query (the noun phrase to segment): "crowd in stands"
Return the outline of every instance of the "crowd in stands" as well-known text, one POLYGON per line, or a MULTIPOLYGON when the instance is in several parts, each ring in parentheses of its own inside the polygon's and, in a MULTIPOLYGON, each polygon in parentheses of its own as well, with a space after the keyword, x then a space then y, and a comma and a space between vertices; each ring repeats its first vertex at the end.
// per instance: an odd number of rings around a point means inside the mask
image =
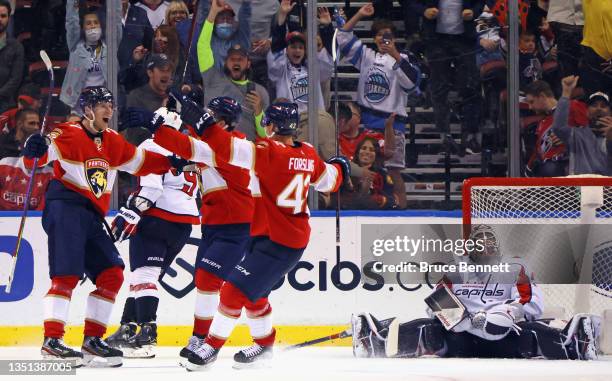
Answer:
MULTIPOLYGON (((244 108, 237 129, 253 141, 265 134, 261 126, 264 109, 276 99, 297 103, 301 114, 298 139, 312 142, 324 159, 335 154, 336 122, 339 129, 339 151, 352 161, 352 188, 344 189, 339 206, 348 209, 405 209, 408 204, 403 174, 406 169, 409 97, 417 95, 433 108, 434 124, 442 139, 448 139, 453 115, 461 122, 460 155, 478 154, 484 149, 502 152, 507 150, 505 139, 491 140, 483 136, 483 126, 493 126, 500 136, 506 136, 506 121, 508 37, 507 0, 411 0, 362 2, 346 9, 331 8, 319 0, 316 57, 307 57, 306 9, 303 2, 292 0, 30 0, 0 0, 0 210, 22 210, 28 176, 18 156, 28 136, 39 131, 48 100, 52 101, 46 127, 62 121, 78 121, 83 117, 76 100, 84 87, 109 85, 109 66, 116 67, 118 129, 136 146, 149 137, 146 129, 122 129, 123 121, 145 120, 159 107, 168 103, 172 92, 181 92, 205 106, 212 97, 231 96, 244 108), (336 105, 334 93, 344 88, 333 88, 332 42, 336 28, 340 65, 352 66, 357 91, 336 105), (319 68, 318 105, 308 104, 308 60, 316 60, 319 68), (37 52, 44 48, 53 60, 56 77, 55 90, 50 85, 37 52), (317 107, 317 142, 309 140, 307 107, 317 107), (109 10, 118 16, 112 34, 106 29, 109 10)), ((612 93, 612 4, 608 1, 586 0, 520 0, 519 75, 521 98, 521 166, 524 176, 560 176, 589 173, 612 175, 612 115, 609 104, 612 93)), ((30 209, 42 209, 44 189, 53 169, 47 168, 37 174, 30 209)), ((128 175, 120 177, 120 202, 138 183, 128 175)), ((338 199, 333 194, 320 200, 320 207, 335 208, 338 199)))

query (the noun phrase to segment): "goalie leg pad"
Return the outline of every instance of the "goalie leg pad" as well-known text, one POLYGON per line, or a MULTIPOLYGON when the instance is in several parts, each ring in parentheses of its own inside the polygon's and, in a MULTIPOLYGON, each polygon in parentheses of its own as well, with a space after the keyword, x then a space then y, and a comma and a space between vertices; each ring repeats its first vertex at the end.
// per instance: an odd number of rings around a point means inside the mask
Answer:
POLYGON ((369 313, 361 313, 351 316, 352 343, 353 349, 353 353, 355 357, 385 357, 385 337, 378 331, 378 327, 375 321, 369 313))
POLYGON ((445 338, 446 333, 441 323, 436 319, 423 318, 404 323, 399 326, 398 341, 398 348, 396 357, 417 357, 425 355, 430 355, 445 356, 447 348, 445 338))

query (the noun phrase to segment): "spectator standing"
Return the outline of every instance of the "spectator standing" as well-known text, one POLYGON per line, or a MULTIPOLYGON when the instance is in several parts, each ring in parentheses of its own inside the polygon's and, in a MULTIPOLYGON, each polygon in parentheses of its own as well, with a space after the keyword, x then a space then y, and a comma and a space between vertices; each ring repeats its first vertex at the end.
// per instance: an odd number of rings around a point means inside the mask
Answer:
POLYGON ((9 24, 10 15, 12 10, 11 4, 6 0, 0 0, 0 114, 10 108, 15 106, 15 101, 19 87, 23 78, 24 68, 24 49, 20 42, 13 38, 9 37, 7 31, 9 24))
MULTIPOLYGON (((308 106, 308 71, 306 55, 306 38, 304 34, 298 31, 287 33, 287 17, 296 3, 291 4, 291 0, 282 0, 272 32, 272 45, 267 57, 268 73, 270 82, 275 83, 276 96, 288 99, 291 103, 296 103, 300 113, 307 112, 308 106)), ((320 76, 320 82, 330 80, 333 70, 333 65, 331 55, 321 44, 316 58, 319 62, 320 76)), ((320 84, 317 88, 318 96, 318 109, 325 109, 325 104, 320 84)))
POLYGON ((437 128, 444 133, 448 133, 451 113, 448 101, 448 94, 455 82, 461 101, 461 117, 463 124, 463 142, 467 153, 471 154, 480 152, 480 131, 482 100, 480 94, 480 78, 474 50, 476 39, 475 18, 482 13, 484 6, 484 0, 416 0, 411 3, 415 12, 423 16, 422 36, 425 46, 425 54, 431 68, 431 90, 437 128))
POLYGON ((608 176, 611 174, 612 143, 606 136, 606 132, 612 131, 612 116, 609 96, 602 92, 593 93, 588 97, 587 108, 588 125, 571 128, 568 121, 569 117, 570 98, 579 78, 575 76, 569 76, 562 80, 563 91, 554 113, 552 128, 553 133, 569 148, 569 175, 596 174, 608 176))
POLYGON ((587 0, 583 0, 584 17, 585 21, 584 32, 584 38, 582 42, 583 50, 583 69, 581 73, 582 84, 587 94, 591 94, 598 91, 602 91, 610 93, 612 90, 612 1, 587 0))
MULTIPOLYGON (((256 82, 261 84, 270 92, 272 87, 269 82, 267 62, 266 58, 271 46, 271 28, 272 22, 279 8, 279 0, 251 0, 252 12, 250 26, 251 24, 251 47, 249 51, 249 56, 252 62, 251 73, 251 78, 256 82)), ((227 1, 235 10, 239 5, 237 0, 227 1)))
MULTIPOLYGON (((68 68, 61 89, 60 100, 72 109, 71 113, 80 115, 83 111, 78 108, 77 102, 82 90, 87 87, 105 86, 107 82, 107 65, 109 57, 107 46, 103 38, 102 27, 98 15, 91 9, 83 11, 81 19, 79 21, 79 0, 69 0, 66 4, 66 38, 70 54, 68 68)), ((122 5, 120 0, 108 0, 113 2, 113 8, 117 15, 121 14, 122 5)), ((118 17, 118 23, 115 27, 118 38, 121 39, 123 25, 118 17)), ((114 59, 114 54, 110 54, 110 59, 114 59)))
MULTIPOLYGON (((148 83, 132 91, 127 98, 127 108, 133 108, 144 109, 152 113, 164 105, 168 97, 167 92, 168 88, 172 85, 172 74, 174 70, 174 66, 167 56, 163 54, 154 54, 150 56, 146 65, 146 71, 148 78, 148 83)), ((134 145, 138 145, 150 137, 149 131, 144 128, 130 128, 124 132, 127 141, 134 145)))
MULTIPOLYGON (((539 122, 536 131, 535 148, 532 155, 527 164, 526 172, 529 176, 540 177, 566 176, 568 173, 568 153, 565 145, 552 131, 553 115, 558 103, 554 96, 551 86, 545 81, 539 80, 531 83, 525 90, 526 96, 526 101, 532 111, 541 115, 547 116, 539 122)), ((588 123, 586 107, 583 103, 576 101, 571 101, 569 105, 569 114, 567 126, 571 127, 584 126, 588 123)))
POLYGON ((555 0, 549 2, 547 20, 552 28, 557 43, 558 51, 558 59, 561 69, 561 77, 578 74, 579 61, 582 56, 582 50, 580 44, 583 36, 584 18, 582 0, 555 0))
MULTIPOLYGON (((362 107, 362 121, 366 128, 379 131, 384 131, 386 122, 393 112, 397 115, 393 120, 393 125, 395 137, 394 155, 384 163, 392 178, 398 192, 405 185, 400 172, 405 166, 405 134, 407 119, 406 107, 409 93, 417 88, 421 74, 418 68, 410 62, 408 56, 404 54, 400 54, 395 45, 395 28, 392 22, 385 20, 377 20, 372 23, 372 31, 376 50, 368 48, 353 34, 352 29, 362 18, 373 16, 375 7, 368 3, 360 8, 358 12, 338 32, 338 42, 343 58, 356 67, 361 73, 358 85, 357 103, 362 107)), ((406 208, 405 190, 400 200, 399 208, 406 208)))
POLYGON ((151 47, 150 45, 153 38, 153 31, 145 10, 141 7, 130 4, 129 0, 122 0, 122 19, 123 29, 121 41, 118 50, 118 56, 120 71, 129 65, 134 50, 137 46, 141 45, 147 48, 151 47))
MULTIPOLYGON (((336 135, 334 117, 322 109, 317 109, 317 119, 315 123, 317 130, 317 142, 312 141, 309 137, 308 118, 308 112, 302 113, 301 112, 299 122, 297 140, 310 143, 317 148, 317 152, 322 159, 326 160, 335 155, 335 143, 336 135)), ((289 102, 286 99, 278 98, 277 102, 289 102)))
POLYGON ((165 21, 166 24, 174 28, 178 24, 189 19, 189 11, 185 3, 181 0, 172 0, 169 4, 166 10, 165 21))
POLYGON ((233 46, 239 45, 248 52, 250 48, 251 38, 251 26, 250 26, 252 10, 251 0, 243 0, 238 15, 238 22, 235 18, 235 12, 233 8, 222 0, 203 0, 198 2, 198 17, 196 24, 200 30, 197 49, 200 72, 204 72, 203 67, 209 68, 210 61, 204 62, 199 52, 201 51, 200 42, 205 42, 202 38, 206 32, 208 43, 214 55, 214 59, 213 63, 217 69, 222 70, 229 50, 233 46), (201 15, 205 16, 206 20, 200 20, 201 15))
MULTIPOLYGON (((216 45, 212 44, 215 40, 214 35, 215 23, 218 18, 218 13, 226 9, 214 0, 198 40, 197 53, 205 91, 204 96, 204 104, 208 104, 211 99, 221 96, 229 96, 241 104, 243 108, 237 130, 246 135, 248 140, 254 141, 257 135, 256 129, 260 127, 260 123, 263 117, 263 111, 269 104, 269 95, 264 87, 248 79, 251 66, 247 47, 239 44, 232 46, 223 54, 219 54, 214 48, 220 49, 223 44, 219 41, 216 45), (226 57, 224 61, 218 62, 221 57, 226 57)), ((239 13, 243 14, 245 6, 249 8, 248 12, 250 15, 250 2, 245 1, 239 13)), ((207 3, 205 0, 200 3, 207 3)))
POLYGON ((167 9, 169 5, 168 1, 162 0, 141 0, 141 2, 135 5, 139 7, 146 11, 151 27, 155 30, 161 25, 165 23, 166 13, 167 9))
MULTIPOLYGON (((119 73, 119 80, 128 93, 134 89, 142 86, 148 82, 147 70, 146 66, 151 56, 155 54, 164 54, 171 63, 174 69, 172 79, 174 84, 178 84, 182 82, 182 76, 185 63, 185 58, 181 49, 180 44, 176 30, 168 25, 161 25, 155 32, 151 52, 142 45, 135 48, 132 55, 129 66, 119 73)), ((185 79, 189 84, 191 81, 191 76, 185 79)))
POLYGON ((24 108, 17 111, 15 118, 16 122, 15 129, 12 130, 6 133, 0 134, 0 158, 9 157, 15 157, 19 156, 22 148, 27 138, 34 133, 39 131, 40 127, 40 118, 36 109, 24 108))
POLYGON ((539 56, 536 47, 536 37, 534 33, 528 30, 524 30, 520 33, 519 42, 519 75, 520 89, 524 90, 526 86, 536 80, 542 79, 543 70, 542 67, 542 61, 539 56))

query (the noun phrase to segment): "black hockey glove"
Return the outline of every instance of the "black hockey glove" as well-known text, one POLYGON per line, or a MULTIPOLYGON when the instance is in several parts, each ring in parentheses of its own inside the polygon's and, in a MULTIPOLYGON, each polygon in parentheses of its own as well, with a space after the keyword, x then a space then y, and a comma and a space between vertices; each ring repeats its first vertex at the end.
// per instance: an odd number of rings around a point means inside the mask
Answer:
POLYGON ((183 172, 183 168, 191 163, 189 162, 191 161, 186 160, 175 155, 169 155, 171 156, 167 156, 168 160, 169 160, 172 167, 176 170, 176 174, 177 176, 181 174, 183 172))
POLYGON ((122 121, 122 129, 129 128, 143 128, 150 129, 150 124, 154 117, 154 113, 146 109, 133 107, 129 107, 123 112, 122 121))
POLYGON ((331 156, 327 161, 327 163, 332 164, 336 164, 340 166, 342 173, 343 185, 348 186, 350 182, 350 176, 351 172, 350 163, 346 157, 342 156, 331 156))
POLYGON ((203 108, 193 101, 184 97, 181 104, 181 120, 192 127, 198 135, 202 135, 205 130, 217 122, 212 112, 208 108, 203 108))
POLYGON ((32 134, 26 141, 24 147, 22 151, 23 155, 28 158, 40 158, 48 151, 48 146, 50 142, 48 138, 42 135, 38 134, 32 134))

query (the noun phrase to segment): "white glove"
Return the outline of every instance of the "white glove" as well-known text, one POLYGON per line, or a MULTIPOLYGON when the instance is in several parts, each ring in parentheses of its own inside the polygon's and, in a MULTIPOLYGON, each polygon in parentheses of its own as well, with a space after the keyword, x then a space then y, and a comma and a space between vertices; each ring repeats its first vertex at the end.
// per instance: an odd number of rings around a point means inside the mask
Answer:
POLYGON ((153 119, 153 125, 161 118, 162 123, 167 126, 174 128, 175 130, 179 130, 182 124, 182 121, 179 114, 168 110, 166 107, 161 107, 155 111, 153 119))

